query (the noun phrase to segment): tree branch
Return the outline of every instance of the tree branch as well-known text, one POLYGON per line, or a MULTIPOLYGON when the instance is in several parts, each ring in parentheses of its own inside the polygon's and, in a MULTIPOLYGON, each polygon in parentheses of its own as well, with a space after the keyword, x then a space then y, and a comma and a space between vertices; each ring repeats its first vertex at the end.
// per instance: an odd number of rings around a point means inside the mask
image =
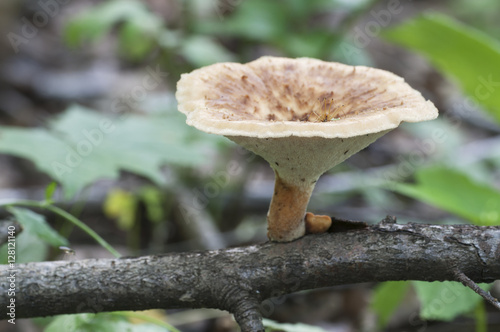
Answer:
POLYGON ((396 224, 393 219, 387 218, 377 225, 355 224, 348 227, 337 227, 342 223, 336 220, 337 232, 307 236, 290 243, 268 243, 245 247, 211 251, 181 253, 117 259, 97 259, 16 264, 12 273, 8 265, 0 266, 0 308, 10 304, 8 293, 10 285, 9 277, 14 272, 16 291, 15 298, 16 318, 87 312, 204 307, 223 309, 232 312, 244 331, 263 331, 259 309, 260 303, 267 298, 307 289, 354 283, 395 280, 423 280, 428 281, 467 280, 456 276, 462 274, 474 282, 492 282, 500 277, 500 227, 482 227, 467 225, 446 225, 396 224))

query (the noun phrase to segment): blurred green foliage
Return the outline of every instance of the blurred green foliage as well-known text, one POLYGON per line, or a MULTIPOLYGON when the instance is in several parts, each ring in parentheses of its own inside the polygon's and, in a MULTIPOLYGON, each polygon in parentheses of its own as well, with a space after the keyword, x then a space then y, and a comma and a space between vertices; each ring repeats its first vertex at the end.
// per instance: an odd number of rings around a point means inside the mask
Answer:
POLYGON ((99 331, 106 332, 124 331, 131 332, 179 332, 179 331, 161 320, 155 324, 149 323, 131 323, 126 315, 118 315, 111 313, 100 313, 98 314, 87 314, 61 315, 57 316, 44 330, 46 332, 66 332, 70 331, 87 332, 99 331))
POLYGON ((453 12, 459 17, 461 21, 485 33, 494 38, 498 38, 500 35, 500 22, 498 19, 498 14, 500 11, 500 2, 496 0, 478 0, 474 1, 466 0, 456 0, 447 2, 453 8, 453 12))
POLYGON ((407 281, 391 281, 389 282, 385 282, 380 284, 376 287, 372 296, 371 307, 377 315, 378 321, 378 327, 381 328, 385 327, 407 293, 411 283, 407 281))
POLYGON ((310 1, 294 0, 269 1, 265 0, 236 1, 206 0, 202 1, 190 0, 176 0, 180 20, 166 25, 158 14, 150 10, 139 0, 113 0, 96 5, 68 20, 65 31, 65 39, 70 46, 77 47, 90 42, 99 42, 107 34, 116 32, 120 51, 126 59, 139 61, 150 56, 153 51, 157 50, 163 65, 170 73, 182 72, 217 62, 232 61, 241 61, 245 62, 254 58, 256 49, 265 46, 270 52, 284 56, 299 57, 305 56, 361 64, 369 64, 369 57, 363 48, 356 49, 356 56, 346 57, 339 46, 350 42, 346 39, 352 23, 377 1, 371 0, 346 1, 336 0, 314 0, 310 1), (338 13, 338 21, 335 27, 329 27, 330 21, 323 18, 332 13, 338 13), (185 65, 179 68, 179 61, 171 61, 180 57, 185 60, 185 65))
POLYGON ((46 221, 45 217, 30 210, 22 208, 12 207, 7 207, 7 209, 15 218, 17 222, 19 222, 23 229, 23 231, 33 235, 37 237, 41 240, 55 247, 68 245, 68 240, 60 235, 50 227, 46 221))
POLYGON ((470 96, 486 110, 500 123, 500 94, 498 90, 500 86, 500 67, 494 64, 500 63, 500 41, 490 37, 471 27, 467 26, 441 14, 427 14, 408 21, 401 25, 384 31, 382 37, 423 54, 432 64, 444 74, 452 79, 470 96))
MULTIPOLYGON (((450 321, 462 314, 471 313, 483 299, 472 290, 458 282, 445 281, 443 282, 433 282, 413 281, 412 284, 419 298, 421 305, 420 318, 427 320, 435 320, 450 321)), ((482 288, 488 290, 491 285, 481 284, 482 288)))
POLYGON ((86 41, 95 42, 103 38, 105 34, 111 30, 115 24, 121 23, 120 31, 118 37, 120 48, 125 55, 132 59, 136 59, 143 58, 157 45, 156 41, 163 28, 163 23, 161 19, 148 10, 143 2, 132 0, 112 0, 96 6, 71 21, 68 25, 65 31, 65 39, 69 46, 76 47, 86 41))
MULTIPOLYGON (((48 252, 49 246, 56 247, 68 245, 68 240, 55 231, 47 222, 45 217, 28 209, 10 206, 5 209, 13 216, 16 221, 22 228, 21 234, 14 234, 16 240, 15 244, 16 254, 15 262, 20 263, 35 262, 45 260, 48 252)), ((5 244, 0 247, 0 264, 7 264, 7 254, 8 246, 5 244)))
POLYGON ((47 185, 45 192, 45 198, 46 202, 50 204, 53 203, 53 198, 57 188, 57 183, 54 181, 47 185))
POLYGON ((115 221, 119 229, 126 231, 128 238, 128 247, 132 250, 138 250, 140 239, 140 217, 138 217, 140 203, 144 208, 147 219, 156 225, 163 221, 165 216, 169 212, 169 204, 165 202, 164 193, 156 187, 150 185, 146 185, 141 188, 130 191, 119 189, 114 189, 109 192, 103 204, 103 211, 105 216, 115 221))
MULTIPOLYGON (((262 53, 294 57, 306 56, 352 64, 371 64, 371 59, 366 50, 352 42, 353 26, 359 16, 366 15, 376 1, 314 0, 252 0, 223 2, 216 0, 178 0, 178 18, 167 22, 143 2, 136 0, 111 0, 97 4, 71 18, 66 26, 64 37, 69 47, 78 48, 89 43, 98 43, 110 36, 116 36, 119 54, 128 61, 135 62, 158 60, 169 74, 172 85, 180 73, 217 62, 230 61, 247 62, 262 53), (336 22, 324 20, 327 14, 335 14, 336 22)), ((83 188, 101 178, 117 178, 121 169, 144 176, 157 185, 165 185, 167 181, 159 168, 163 165, 198 166, 206 160, 206 152, 221 143, 219 139, 199 132, 184 124, 184 118, 174 110, 174 102, 165 107, 171 111, 145 115, 105 118, 94 111, 75 105, 50 121, 46 129, 1 127, 0 152, 30 159, 42 171, 61 184, 66 198, 72 197, 83 188), (115 128, 108 134, 95 134, 104 118, 115 128), (90 146, 91 152, 83 157, 78 151, 86 148, 90 146)), ((500 5, 496 0, 467 1, 457 0, 452 5, 465 21, 479 28, 483 32, 440 14, 427 14, 406 21, 396 27, 382 30, 382 37, 425 56, 435 67, 459 86, 495 119, 500 122, 500 94, 496 91, 500 83, 500 44, 495 38, 500 32, 497 15, 500 5)), ((435 206, 479 225, 500 225, 500 193, 498 189, 474 179, 469 172, 453 168, 453 160, 444 161, 437 158, 427 169, 415 168, 415 184, 396 183, 391 187, 395 191, 435 206)), ((380 284, 375 290, 372 307, 379 316, 379 328, 386 324, 412 284, 422 304, 421 318, 447 320, 476 309, 476 317, 484 317, 484 306, 478 305, 480 298, 460 285, 451 283, 391 282, 380 284), (451 291, 458 296, 441 310, 434 310, 441 293, 451 291)), ((38 260, 44 259, 48 244, 59 245, 66 243, 46 222, 42 216, 24 209, 9 208, 26 229, 19 237, 18 256, 38 260), (24 250, 35 252, 23 255, 24 250)), ((161 198, 155 188, 137 192, 112 192, 104 209, 108 215, 116 218, 123 229, 133 229, 136 207, 139 201, 145 202, 147 211, 153 221, 162 220, 161 198)), ((76 330, 89 331, 95 330, 166 331, 156 326, 136 325, 106 314, 92 315, 58 316, 46 331, 76 330)), ((281 324, 266 319, 267 330, 304 331, 320 331, 303 325, 281 324)), ((454 137, 448 139, 447 151, 453 153, 461 133, 454 133, 454 137)), ((55 189, 53 185, 47 189, 47 201, 51 199, 55 189)), ((382 194, 380 188, 370 189, 379 199, 382 194)), ((485 321, 478 320, 478 329, 484 328, 485 321)), ((444 125, 442 121, 421 126, 444 125)))
POLYGON ((160 185, 165 185, 167 180, 159 168, 166 163, 175 165, 190 166, 199 165, 207 159, 207 153, 222 139, 216 136, 204 134, 185 124, 181 114, 175 111, 167 111, 163 113, 148 116, 134 115, 112 118, 101 115, 94 111, 74 104, 55 119, 51 119, 48 124, 49 129, 41 129, 1 127, 0 153, 7 153, 32 160, 39 169, 61 184, 66 199, 71 198, 85 187, 99 179, 106 178, 116 179, 119 175, 120 170, 126 170, 143 176, 160 185))
MULTIPOLYGON (((500 86, 500 70, 495 64, 500 63, 500 42, 469 26, 460 23, 447 16, 433 13, 425 15, 409 20, 398 26, 383 31, 382 36, 388 40, 417 51, 425 56, 440 71, 455 82, 499 123, 500 121, 500 94, 496 91, 500 86)), ((435 165, 422 169, 416 169, 416 184, 395 183, 390 186, 392 190, 422 201, 464 218, 473 224, 485 226, 500 225, 500 190, 485 183, 480 183, 472 179, 470 175, 463 171, 440 165, 435 165)), ((486 329, 486 321, 479 319, 485 315, 484 306, 479 304, 482 299, 471 290, 456 282, 432 283, 418 281, 412 284, 421 303, 420 318, 425 319, 449 321, 464 313, 469 313, 475 310, 475 317, 478 318, 476 327, 478 331, 486 329)), ((380 315, 381 320, 385 320, 387 316, 384 301, 374 307, 380 315)), ((402 296, 407 290, 397 290, 386 299, 388 304, 393 304, 392 299, 402 296)), ((376 294, 386 289, 381 286, 376 294)), ((483 285, 485 289, 492 285, 483 285)))
POLYGON ((444 167, 435 166, 430 168, 419 169, 416 174, 416 184, 395 183, 390 187, 398 192, 433 205, 442 209, 460 216, 464 218, 471 223, 482 226, 489 226, 500 225, 500 190, 490 186, 489 184, 479 183, 473 180, 464 173, 460 171, 444 167))

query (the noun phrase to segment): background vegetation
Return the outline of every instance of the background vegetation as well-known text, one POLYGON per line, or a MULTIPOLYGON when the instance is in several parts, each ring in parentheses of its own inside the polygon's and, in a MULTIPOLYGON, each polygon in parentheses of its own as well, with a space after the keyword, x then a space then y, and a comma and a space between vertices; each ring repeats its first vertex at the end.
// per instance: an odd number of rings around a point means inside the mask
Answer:
MULTIPOLYGON (((403 77, 440 109, 440 118, 432 122, 404 125, 327 174, 319 181, 309 209, 343 218, 377 222, 387 214, 396 215, 401 222, 500 224, 500 84, 499 3, 493 0, 467 1, 217 0, 114 0, 106 1, 2 1, 0 28, 3 36, 0 54, 0 189, 1 219, 15 219, 25 228, 17 238, 17 262, 115 256, 217 248, 265 241, 265 216, 272 190, 273 173, 263 161, 222 138, 202 133, 186 125, 173 96, 180 74, 211 63, 227 61, 247 62, 264 55, 317 58, 390 70, 403 77), (228 165, 236 165, 235 172, 228 171, 228 165)), ((302 331, 493 331, 500 326, 500 314, 458 283, 406 282, 346 286, 302 293, 272 300, 266 323, 269 330, 302 331), (280 325, 277 321, 303 325, 280 325)), ((208 310, 132 313, 86 314, 20 321, 16 331, 103 331, 107 330, 152 331, 176 330, 171 324, 185 331, 235 331, 235 325, 227 314, 208 310)), ((484 286, 499 295, 499 283, 484 286)), ((1 330, 16 329, 2 321, 1 330)), ((0 259, 6 263, 5 246, 0 259)))

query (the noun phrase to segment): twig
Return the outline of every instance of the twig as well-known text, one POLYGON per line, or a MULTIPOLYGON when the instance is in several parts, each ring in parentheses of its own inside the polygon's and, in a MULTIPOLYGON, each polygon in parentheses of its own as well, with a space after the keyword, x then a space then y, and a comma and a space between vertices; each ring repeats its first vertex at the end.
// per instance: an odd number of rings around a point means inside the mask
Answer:
POLYGON ((471 289, 486 300, 487 302, 491 304, 495 307, 500 310, 500 302, 495 298, 488 292, 479 287, 480 286, 468 277, 462 272, 456 270, 455 274, 458 280, 459 281, 465 286, 470 288, 471 289))

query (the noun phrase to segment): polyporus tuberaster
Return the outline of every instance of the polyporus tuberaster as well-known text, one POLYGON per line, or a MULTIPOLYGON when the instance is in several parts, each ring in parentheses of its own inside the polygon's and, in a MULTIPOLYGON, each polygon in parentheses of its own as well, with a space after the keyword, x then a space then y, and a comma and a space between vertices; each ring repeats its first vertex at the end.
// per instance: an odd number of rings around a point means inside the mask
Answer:
MULTIPOLYGON (((304 235, 306 231, 305 215, 307 206, 316 182, 321 175, 399 125, 402 121, 415 122, 435 119, 439 113, 430 101, 426 101, 419 92, 413 89, 400 77, 386 71, 360 66, 356 67, 306 58, 294 59, 270 57, 263 57, 247 64, 231 63, 221 63, 205 67, 183 75, 177 85, 178 110, 187 115, 187 123, 205 132, 222 135, 264 158, 274 170, 276 178, 274 193, 268 213, 268 237, 275 241, 291 241, 304 235)), ((311 229, 327 229, 324 219, 308 215, 308 224, 321 220, 322 225, 311 229)))

